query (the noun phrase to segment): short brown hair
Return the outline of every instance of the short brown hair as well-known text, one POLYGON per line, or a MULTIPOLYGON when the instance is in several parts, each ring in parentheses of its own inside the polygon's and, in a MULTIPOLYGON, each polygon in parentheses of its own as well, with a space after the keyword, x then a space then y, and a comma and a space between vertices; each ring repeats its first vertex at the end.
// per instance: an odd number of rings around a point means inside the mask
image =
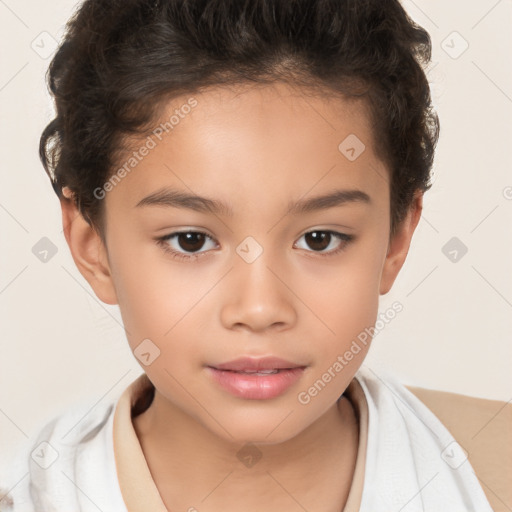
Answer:
POLYGON ((58 196, 62 198, 62 187, 70 187, 82 215, 104 237, 102 202, 92 193, 112 176, 126 135, 145 132, 159 111, 159 107, 174 96, 196 92, 210 86, 284 81, 332 94, 366 98, 372 120, 376 151, 391 171, 390 231, 392 235, 412 204, 414 191, 430 189, 430 174, 439 133, 439 120, 431 105, 430 89, 422 66, 431 60, 431 41, 428 33, 412 21, 397 0, 85 0, 68 23, 65 37, 50 65, 47 79, 56 107, 56 116, 43 131, 40 141, 40 158, 58 196))

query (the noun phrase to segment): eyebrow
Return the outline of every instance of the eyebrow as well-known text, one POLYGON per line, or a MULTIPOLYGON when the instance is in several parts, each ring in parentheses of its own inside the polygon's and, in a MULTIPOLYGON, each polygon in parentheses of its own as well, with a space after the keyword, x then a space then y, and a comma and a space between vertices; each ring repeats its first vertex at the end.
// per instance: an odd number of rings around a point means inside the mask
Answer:
MULTIPOLYGON (((145 197, 138 202, 135 207, 157 206, 166 207, 182 208, 204 213, 210 213, 218 215, 233 216, 232 208, 227 204, 217 200, 192 194, 182 191, 166 187, 156 191, 145 197)), ((291 200, 288 204, 288 213, 296 215, 303 214, 314 211, 323 210, 344 205, 348 203, 360 203, 371 204, 371 197, 366 193, 357 189, 342 189, 336 190, 327 194, 306 199, 302 199, 295 202, 291 200)))

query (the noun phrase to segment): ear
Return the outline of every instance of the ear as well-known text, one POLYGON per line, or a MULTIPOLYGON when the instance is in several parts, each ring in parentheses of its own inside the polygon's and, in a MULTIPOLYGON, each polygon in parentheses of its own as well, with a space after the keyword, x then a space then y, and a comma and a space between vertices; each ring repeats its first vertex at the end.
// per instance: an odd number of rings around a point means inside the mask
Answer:
POLYGON ((107 250, 100 236, 94 228, 87 222, 79 211, 72 197, 72 193, 68 187, 63 187, 64 196, 61 200, 62 219, 65 237, 77 268, 90 285, 99 299, 107 304, 113 305, 118 303, 109 263, 107 250))
POLYGON ((383 295, 389 292, 407 256, 413 234, 421 216, 423 205, 423 191, 417 190, 414 196, 412 204, 406 216, 400 224, 395 234, 389 243, 388 250, 381 275, 380 290, 380 294, 383 295))

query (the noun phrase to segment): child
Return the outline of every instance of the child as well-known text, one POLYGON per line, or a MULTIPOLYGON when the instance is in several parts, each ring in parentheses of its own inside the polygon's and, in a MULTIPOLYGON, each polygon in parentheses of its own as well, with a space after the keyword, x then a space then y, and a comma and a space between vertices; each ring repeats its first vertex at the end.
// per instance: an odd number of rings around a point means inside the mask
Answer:
MULTIPOLYGON (((56 102, 56 117, 41 135, 40 156, 61 202, 65 235, 77 267, 103 303, 119 305, 131 349, 144 371, 115 402, 86 411, 76 406, 44 427, 18 460, 0 510, 29 511, 301 511, 492 511, 491 505, 461 445, 425 404, 391 376, 380 377, 362 364, 370 346, 381 296, 389 291, 404 262, 421 213, 423 192, 427 191, 439 127, 422 64, 429 63, 431 48, 429 34, 410 20, 397 0, 86 0, 69 24, 66 36, 50 66, 49 83, 56 102)), ((397 301, 387 313, 396 314, 402 307, 397 301)))

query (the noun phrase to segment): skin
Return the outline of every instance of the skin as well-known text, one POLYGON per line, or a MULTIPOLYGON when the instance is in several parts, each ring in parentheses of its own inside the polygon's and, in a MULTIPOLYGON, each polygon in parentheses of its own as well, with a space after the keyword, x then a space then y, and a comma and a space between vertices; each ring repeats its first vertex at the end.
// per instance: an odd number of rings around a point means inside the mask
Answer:
MULTIPOLYGON (((270 86, 209 89, 193 96, 199 103, 106 197, 106 246, 68 200, 61 201, 66 238, 77 266, 102 302, 119 305, 132 351, 146 338, 160 348, 160 355, 148 367, 140 364, 156 387, 155 399, 147 411, 134 419, 134 425, 152 475, 168 510, 235 511, 342 511, 350 488, 357 453, 358 429, 354 408, 342 395, 367 354, 370 342, 307 404, 301 404, 296 396, 317 381, 366 327, 376 324, 379 296, 388 292, 404 262, 421 213, 423 196, 419 191, 408 214, 390 241, 389 172, 374 152, 371 127, 364 103, 311 95, 283 83, 270 86), (205 367, 244 355, 257 357, 272 355, 308 366, 300 380, 280 396, 267 400, 250 400, 232 396, 211 379, 205 367), (234 212, 233 217, 163 206, 134 207, 142 198, 165 186, 226 202, 234 212), (288 202, 332 192, 337 189, 359 189, 370 195, 371 203, 351 202, 332 208, 295 215, 286 212, 288 202), (174 260, 154 239, 186 228, 209 233, 198 259, 174 260), (326 250, 303 235, 328 229, 355 236, 339 254, 331 253, 345 243, 333 237, 326 250), (337 147, 350 134, 356 134, 367 148, 355 161, 349 161, 337 147), (254 238, 264 251, 254 262, 246 263, 235 250, 248 235, 254 238), (235 455, 248 441, 256 445, 263 456, 249 469, 235 455)), ((169 104, 163 120, 189 98, 182 97, 169 104)), ((188 254, 177 238, 167 242, 169 248, 188 254)))

